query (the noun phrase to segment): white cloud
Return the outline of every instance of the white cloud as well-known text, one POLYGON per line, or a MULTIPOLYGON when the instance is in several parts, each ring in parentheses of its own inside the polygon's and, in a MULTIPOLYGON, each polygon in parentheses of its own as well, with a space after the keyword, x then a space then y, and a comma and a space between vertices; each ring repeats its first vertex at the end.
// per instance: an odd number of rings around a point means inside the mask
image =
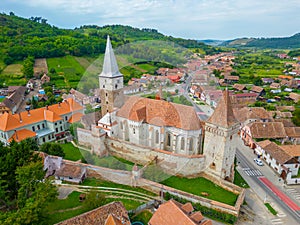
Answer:
MULTIPOLYGON (((300 7, 299 0, 291 0, 287 1, 277 0, 253 0, 249 1, 241 0, 50 0, 27 0, 15 5, 22 4, 27 7, 33 9, 44 9, 44 12, 54 12, 59 18, 49 18, 47 14, 42 16, 50 20, 57 20, 56 24, 73 24, 73 27, 83 23, 104 25, 102 24, 127 24, 139 27, 151 27, 161 29, 166 33, 181 36, 194 32, 196 38, 199 33, 207 33, 208 36, 216 36, 226 32, 231 32, 223 36, 240 35, 239 30, 245 32, 249 28, 249 32, 243 35, 255 34, 259 36, 259 31, 264 35, 265 28, 272 27, 272 22, 276 20, 278 32, 286 32, 293 29, 296 31, 297 23, 300 19, 299 15, 300 7), (248 24, 250 26, 245 29, 248 24), (63 20, 57 21, 62 18, 63 20)), ((4 2, 20 2, 16 0, 0 0, 4 2)))

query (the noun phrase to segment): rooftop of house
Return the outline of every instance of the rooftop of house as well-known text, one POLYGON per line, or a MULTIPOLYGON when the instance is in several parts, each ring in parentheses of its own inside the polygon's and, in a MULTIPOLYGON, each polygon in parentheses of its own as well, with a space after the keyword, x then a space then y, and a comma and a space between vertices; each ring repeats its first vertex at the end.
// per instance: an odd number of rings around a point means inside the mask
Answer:
POLYGON ((239 90, 240 91, 246 89, 246 86, 244 84, 240 84, 236 83, 233 85, 233 88, 239 90))
POLYGON ((182 204, 174 200, 170 200, 160 205, 158 209, 153 215, 148 224, 151 225, 172 225, 176 224, 193 225, 212 225, 212 222, 209 220, 204 219, 204 218, 201 213, 202 212, 194 212, 194 210, 191 204, 191 203, 182 204))
POLYGON ((28 111, 24 111, 18 114, 11 114, 5 113, 0 116, 0 130, 5 131, 13 130, 24 126, 43 121, 45 120, 50 122, 54 122, 64 119, 60 116, 66 115, 65 114, 74 112, 75 114, 77 110, 82 110, 83 108, 81 105, 71 98, 69 98, 62 102, 57 104, 46 107, 35 109, 28 111))
POLYGON ((251 89, 252 92, 260 93, 265 89, 263 88, 262 87, 253 85, 251 89))
POLYGON ((280 146, 281 148, 282 149, 288 154, 293 157, 300 157, 300 145, 284 145, 280 146))
POLYGON ((238 108, 234 108, 233 111, 235 116, 240 122, 244 122, 249 119, 261 119, 259 120, 268 119, 272 119, 272 115, 262 107, 244 107, 240 109, 238 108))
POLYGON ((131 225, 128 214, 125 208, 121 202, 113 202, 111 203, 110 203, 90 211, 69 219, 56 224, 57 225, 111 225, 115 223, 111 220, 116 219, 122 222, 122 225, 131 225), (111 214, 114 218, 109 218, 110 216, 111 214))
POLYGON ((64 162, 59 169, 55 173, 56 176, 63 177, 81 178, 84 169, 81 167, 77 165, 66 163, 64 162))
POLYGON ((174 127, 186 130, 197 130, 201 129, 201 122, 196 113, 193 107, 174 103, 161 100, 157 100, 139 97, 135 96, 131 96, 120 109, 117 113, 117 117, 118 116, 139 122, 143 122, 154 125, 159 126, 167 126, 174 127))
POLYGON ((276 143, 272 142, 269 140, 266 140, 262 141, 257 143, 257 144, 274 158, 275 160, 281 164, 284 164, 292 159, 293 159, 294 156, 291 155, 287 152, 283 150, 282 146, 277 145, 276 143))
POLYGON ((282 122, 254 122, 249 125, 249 127, 251 132, 252 138, 284 138, 286 137, 286 133, 282 122))
POLYGON ((37 134, 34 132, 30 130, 26 129, 22 129, 20 130, 16 130, 14 134, 12 135, 8 141, 11 142, 13 140, 17 142, 21 142, 21 141, 26 139, 29 138, 36 137, 37 134))

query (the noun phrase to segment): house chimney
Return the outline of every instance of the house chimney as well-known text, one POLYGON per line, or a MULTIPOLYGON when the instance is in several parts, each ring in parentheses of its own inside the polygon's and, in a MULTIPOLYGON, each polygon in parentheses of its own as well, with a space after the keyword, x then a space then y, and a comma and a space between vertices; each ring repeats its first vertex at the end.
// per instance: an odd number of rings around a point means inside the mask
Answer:
POLYGON ((18 139, 18 137, 17 130, 13 130, 15 131, 16 139, 17 141, 18 139))
POLYGON ((61 103, 59 101, 58 106, 60 109, 61 107, 61 103))
POLYGON ((46 110, 48 110, 48 105, 46 105, 46 110))
POLYGON ((22 124, 22 120, 21 113, 18 113, 19 117, 20 124, 21 122, 22 124))
POLYGON ((31 116, 30 111, 31 110, 27 110, 28 114, 26 115, 31 116))

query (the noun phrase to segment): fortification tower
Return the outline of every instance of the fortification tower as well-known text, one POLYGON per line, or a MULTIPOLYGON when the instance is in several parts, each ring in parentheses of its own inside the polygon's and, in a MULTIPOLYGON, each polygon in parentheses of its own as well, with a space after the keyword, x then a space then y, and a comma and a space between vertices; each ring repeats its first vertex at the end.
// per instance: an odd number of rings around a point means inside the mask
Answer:
POLYGON ((240 125, 233 113, 232 107, 230 99, 228 90, 225 90, 222 97, 219 102, 214 112, 211 116, 207 121, 205 125, 205 133, 203 154, 205 155, 206 159, 205 161, 208 172, 213 174, 221 178, 226 180, 233 181, 234 175, 234 162, 237 144, 238 144, 238 132, 240 125))

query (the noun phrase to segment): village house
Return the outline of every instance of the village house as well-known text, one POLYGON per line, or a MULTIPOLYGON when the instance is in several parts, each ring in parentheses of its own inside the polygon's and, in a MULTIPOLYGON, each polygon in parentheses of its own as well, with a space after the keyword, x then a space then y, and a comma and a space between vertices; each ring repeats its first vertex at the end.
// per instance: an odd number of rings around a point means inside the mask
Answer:
POLYGON ((44 164, 43 168, 46 173, 45 177, 54 176, 55 176, 56 181, 57 180, 65 181, 78 184, 83 182, 87 175, 86 168, 86 166, 81 164, 76 164, 72 162, 65 160, 62 159, 62 157, 55 156, 49 155, 45 153, 40 153, 40 155, 43 159, 43 164, 44 164))
POLYGON ((13 114, 5 113, 0 116, 0 140, 4 145, 8 145, 12 139, 19 142, 29 137, 36 138, 38 144, 42 144, 46 142, 53 141, 61 138, 65 136, 65 132, 69 129, 70 124, 79 121, 83 113, 83 108, 81 105, 71 98, 67 99, 61 103, 36 109, 25 111, 17 114, 13 114))
POLYGON ((127 86, 123 88, 124 92, 124 94, 133 94, 141 92, 143 92, 145 89, 143 85, 136 83, 133 84, 128 86, 127 86))
POLYGON ((51 79, 45 72, 41 78, 41 84, 44 84, 50 82, 50 78, 51 79))
POLYGON ((74 217, 58 223, 55 225, 131 225, 127 210, 125 208, 122 202, 114 202, 110 203, 92 210, 74 217))
POLYGON ((20 105, 24 99, 25 98, 26 88, 27 87, 21 86, 10 86, 8 89, 8 95, 0 104, 0 114, 7 113, 14 114, 18 110, 20 105))
POLYGON ((256 140, 254 139, 275 139, 281 142, 287 137, 283 123, 279 122, 253 122, 243 127, 240 134, 242 139, 243 140, 245 145, 249 146, 250 148, 255 149, 256 147, 256 140))
POLYGON ((238 93, 231 96, 232 104, 234 108, 239 108, 247 106, 247 105, 255 103, 257 101, 258 95, 257 93, 238 93))
POLYGON ((271 85, 270 83, 270 88, 273 89, 277 89, 281 87, 280 83, 276 83, 274 81, 271 85))
POLYGON ((269 122, 273 121, 273 118, 271 113, 267 111, 262 107, 244 107, 242 108, 234 108, 233 110, 234 114, 237 119, 241 124, 245 125, 249 124, 253 122, 269 122))
POLYGON ((212 225, 212 221, 204 218, 201 212, 199 211, 194 211, 194 209, 191 203, 189 202, 185 204, 182 204, 172 199, 160 205, 158 209, 157 209, 148 223, 148 225, 174 225, 178 224, 183 225, 212 225))
POLYGON ((270 78, 262 78, 263 83, 266 84, 270 84, 274 82, 274 79, 270 78))
POLYGON ((34 88, 35 84, 35 80, 31 79, 27 82, 26 87, 26 88, 32 90, 34 88))
POLYGON ((300 100, 300 94, 298 94, 293 92, 289 94, 289 98, 296 103, 300 100))
POLYGON ((260 155, 263 160, 279 175, 284 179, 286 179, 288 173, 291 173, 292 176, 296 176, 298 175, 299 167, 300 159, 299 161, 300 153, 300 145, 277 145, 276 143, 272 142, 269 140, 263 140, 265 141, 258 142, 255 151, 258 155, 260 155))
POLYGON ((246 91, 247 90, 246 85, 242 84, 235 83, 233 86, 233 90, 234 89, 238 91, 246 91))
POLYGON ((259 96, 263 96, 265 93, 265 91, 263 87, 253 85, 251 89, 251 92, 257 93, 259 96))

